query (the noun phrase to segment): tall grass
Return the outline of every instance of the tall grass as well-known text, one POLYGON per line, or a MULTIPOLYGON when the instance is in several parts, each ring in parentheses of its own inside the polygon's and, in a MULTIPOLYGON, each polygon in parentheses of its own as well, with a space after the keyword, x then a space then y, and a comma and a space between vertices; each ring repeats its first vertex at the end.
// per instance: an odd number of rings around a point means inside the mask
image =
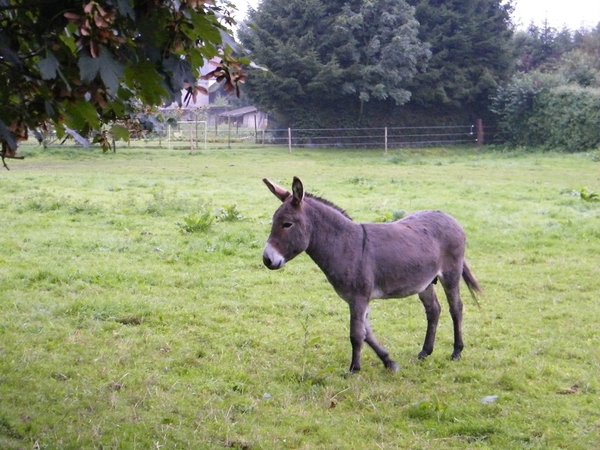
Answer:
POLYGON ((376 151, 302 150, 289 155, 286 149, 241 147, 189 153, 134 148, 103 155, 86 152, 84 157, 26 148, 27 158, 1 173, 0 239, 0 448, 266 448, 555 448, 592 449, 600 443, 600 358, 599 307, 600 202, 585 201, 572 191, 600 191, 598 158, 591 156, 439 149, 398 151, 385 155, 376 151), (375 331, 402 368, 398 375, 385 371, 375 355, 365 350, 363 371, 346 377, 350 354, 347 306, 337 297, 315 265, 304 254, 275 273, 262 266, 261 252, 277 202, 260 181, 265 176, 287 187, 294 175, 301 176, 308 190, 338 204, 358 221, 383 221, 400 211, 434 208, 450 212, 464 225, 468 236, 467 259, 486 291, 480 310, 465 296, 465 349, 461 362, 450 362, 452 335, 449 314, 443 311, 435 353, 424 362, 416 359, 425 331, 425 316, 417 299, 375 301, 371 313, 375 331), (208 211, 211 226, 199 226, 208 211))

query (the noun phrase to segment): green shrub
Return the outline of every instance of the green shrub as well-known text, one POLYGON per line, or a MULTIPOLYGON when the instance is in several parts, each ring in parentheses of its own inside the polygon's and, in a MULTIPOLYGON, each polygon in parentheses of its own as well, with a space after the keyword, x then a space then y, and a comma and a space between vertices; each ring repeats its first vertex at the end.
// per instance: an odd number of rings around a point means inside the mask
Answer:
POLYGON ((188 214, 183 217, 183 222, 177 222, 177 225, 183 233, 202 233, 206 232, 211 228, 214 218, 210 211, 203 210, 198 214, 192 213, 188 214))
POLYGON ((600 89, 569 84, 559 75, 545 74, 533 72, 516 76, 506 85, 499 89, 493 99, 491 110, 498 115, 500 130, 513 145, 559 149, 575 152, 597 148, 600 143, 600 89))
POLYGON ((518 145, 525 145, 538 146, 543 144, 543 133, 539 134, 537 129, 532 129, 529 122, 535 113, 534 105, 537 98, 541 93, 562 83, 556 76, 535 72, 524 74, 518 74, 513 77, 510 82, 499 88, 492 100, 491 111, 498 115, 498 122, 500 129, 511 144, 518 145))
POLYGON ((596 148, 600 143, 600 89, 581 87, 573 85, 557 87, 541 93, 536 99, 534 106, 534 114, 529 120, 530 128, 537 128, 538 135, 542 137, 543 144, 549 147, 563 149, 570 151, 582 151, 596 148))
POLYGON ((395 210, 391 212, 387 212, 381 215, 378 219, 379 222, 393 222, 401 219, 405 217, 407 213, 404 209, 399 209, 401 210, 395 210))
POLYGON ((600 195, 597 193, 593 191, 589 190, 585 187, 583 187, 579 192, 580 198, 585 201, 593 202, 600 201, 600 195))
POLYGON ((234 205, 227 205, 216 209, 216 218, 218 221, 229 222, 243 220, 244 216, 237 209, 237 205, 233 204, 234 205))

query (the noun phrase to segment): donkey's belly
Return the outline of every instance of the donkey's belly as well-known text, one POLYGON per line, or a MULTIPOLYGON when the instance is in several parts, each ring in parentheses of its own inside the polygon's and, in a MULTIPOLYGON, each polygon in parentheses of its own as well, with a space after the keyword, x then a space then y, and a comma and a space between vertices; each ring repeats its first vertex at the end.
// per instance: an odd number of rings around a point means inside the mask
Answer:
POLYGON ((370 296, 370 299, 381 299, 398 298, 402 298, 417 294, 421 292, 427 288, 430 283, 425 284, 427 285, 416 288, 406 288, 394 290, 390 290, 384 291, 379 288, 374 288, 370 296))
POLYGON ((436 274, 424 277, 418 280, 416 279, 411 282, 405 282, 399 281, 395 283, 388 283, 385 287, 379 286, 375 286, 372 290, 370 297, 370 299, 402 298, 417 294, 424 291, 435 279, 436 274))

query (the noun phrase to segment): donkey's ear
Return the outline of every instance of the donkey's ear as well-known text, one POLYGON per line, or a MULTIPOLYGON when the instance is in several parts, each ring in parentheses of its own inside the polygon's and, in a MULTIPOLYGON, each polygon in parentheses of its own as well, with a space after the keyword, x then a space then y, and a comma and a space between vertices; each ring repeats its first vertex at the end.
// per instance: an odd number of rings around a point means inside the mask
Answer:
POLYGON ((292 202, 295 206, 300 205, 304 198, 304 190, 303 185, 300 179, 294 176, 292 186, 293 198, 292 202))
POLYGON ((289 192, 283 188, 273 183, 269 180, 267 178, 263 178, 263 181, 274 195, 283 202, 284 201, 290 196, 289 192))

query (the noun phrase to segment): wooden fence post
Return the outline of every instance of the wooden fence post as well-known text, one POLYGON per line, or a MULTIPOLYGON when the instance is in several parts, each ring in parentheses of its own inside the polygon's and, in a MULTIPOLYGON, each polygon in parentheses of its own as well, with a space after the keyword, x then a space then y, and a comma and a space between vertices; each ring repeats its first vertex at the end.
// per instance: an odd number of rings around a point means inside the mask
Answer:
POLYGON ((255 113, 254 116, 254 143, 257 144, 258 142, 257 124, 257 113, 255 113))
POLYGON ((288 140, 289 152, 291 155, 292 151, 292 141, 291 128, 288 128, 288 140))
POLYGON ((228 148, 231 149, 231 117, 232 116, 228 115, 228 136, 227 138, 228 148))
POLYGON ((385 154, 389 153, 388 152, 388 129, 389 128, 385 127, 384 138, 384 142, 385 154))
POLYGON ((194 154, 195 147, 194 136, 194 130, 192 129, 190 129, 190 155, 194 154))
POLYGON ((482 119, 477 119, 476 121, 477 135, 477 146, 479 147, 483 146, 484 142, 484 134, 483 123, 482 119))

